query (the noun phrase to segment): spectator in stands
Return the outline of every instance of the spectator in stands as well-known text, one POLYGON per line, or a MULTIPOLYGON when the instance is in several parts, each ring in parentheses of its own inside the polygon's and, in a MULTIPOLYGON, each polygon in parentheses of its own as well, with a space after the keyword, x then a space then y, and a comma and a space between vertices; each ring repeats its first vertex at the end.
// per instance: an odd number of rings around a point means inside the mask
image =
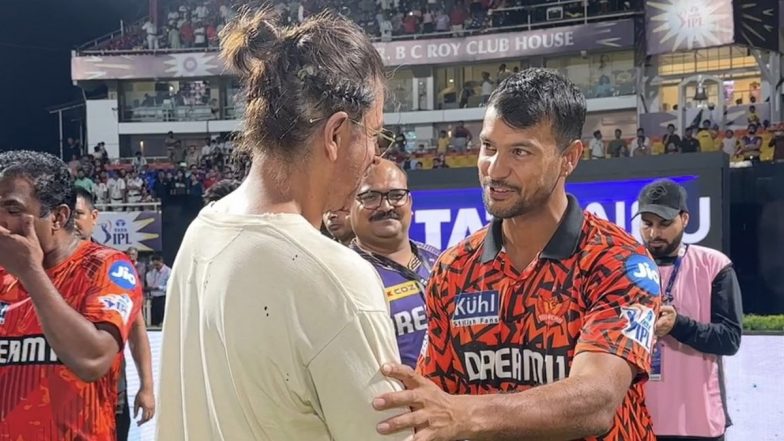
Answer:
POLYGON ((85 175, 84 169, 78 169, 77 174, 77 178, 74 183, 75 186, 83 189, 92 195, 94 192, 95 183, 91 179, 85 175))
POLYGON ((169 46, 169 48, 174 49, 181 49, 182 47, 180 31, 177 27, 173 26, 168 27, 167 35, 169 46))
POLYGON ((499 85, 510 76, 511 76, 512 73, 507 69, 507 64, 504 63, 500 64, 499 69, 497 75, 497 84, 499 85))
POLYGON ((752 105, 750 105, 748 109, 747 119, 747 123, 750 125, 755 125, 755 127, 760 124, 760 119, 756 112, 756 106, 752 105))
POLYGON ((156 27, 152 22, 151 18, 148 19, 141 28, 146 32, 147 44, 147 49, 152 50, 159 50, 159 45, 157 31, 156 27))
POLYGON ((203 204, 204 186, 202 183, 201 177, 199 172, 195 172, 190 175, 188 182, 188 193, 189 197, 193 200, 195 206, 203 204))
POLYGON ((94 151, 93 155, 94 157, 102 162, 106 162, 109 158, 108 153, 105 147, 105 143, 104 142, 100 142, 94 147, 94 151))
POLYGON ((178 168, 176 172, 175 176, 171 179, 169 187, 169 196, 174 198, 186 196, 188 192, 188 181, 182 168, 178 168))
POLYGON ((462 37, 464 34, 464 26, 468 16, 467 12, 463 4, 462 0, 458 0, 453 7, 450 13, 450 20, 452 32, 454 37, 462 37))
POLYGON ((120 170, 123 175, 118 175, 117 172, 112 171, 107 183, 110 201, 111 204, 115 205, 124 203, 126 199, 126 192, 127 186, 124 177, 124 171, 120 170))
POLYGON ((180 37, 181 43, 184 48, 190 48, 194 46, 195 38, 194 32, 194 28, 190 20, 186 19, 184 23, 180 27, 180 37))
POLYGON ((144 182, 142 178, 138 176, 137 170, 133 169, 126 178, 126 182, 127 202, 131 204, 137 204, 141 202, 142 196, 142 189, 144 186, 144 182))
POLYGON ((482 72, 482 76, 481 93, 482 93, 481 100, 481 105, 485 106, 488 100, 494 89, 494 85, 491 80, 489 72, 482 72))
POLYGON ((108 182, 108 172, 102 171, 99 176, 98 181, 94 188, 95 203, 99 205, 106 205, 110 203, 109 190, 107 182, 108 182))
POLYGON ((137 151, 133 160, 132 159, 132 164, 133 168, 137 171, 141 171, 148 164, 147 160, 143 155, 142 151, 137 151))
POLYGON ((441 8, 438 12, 435 22, 435 29, 437 33, 445 33, 449 31, 451 25, 450 18, 445 9, 441 8))
POLYGON ((448 148, 450 144, 450 138, 445 130, 441 130, 439 134, 439 138, 437 140, 437 147, 436 152, 439 154, 444 154, 448 152, 448 148))
POLYGON ((700 145, 700 152, 706 152, 715 151, 714 136, 711 129, 711 122, 708 120, 704 120, 701 128, 697 134, 697 139, 700 145))
POLYGON ((741 143, 741 151, 740 153, 744 160, 758 161, 760 156, 762 143, 762 138, 756 134, 757 128, 756 124, 749 124, 747 131, 747 135, 742 138, 741 143))
POLYGON ((146 285, 146 276, 147 268, 145 264, 139 260, 139 253, 137 249, 133 247, 127 248, 126 254, 134 266, 141 282, 146 285))
POLYGON ((641 127, 637 131, 637 136, 632 142, 630 149, 630 157, 647 156, 651 154, 650 146, 651 144, 649 138, 645 136, 644 131, 641 127))
POLYGON ((169 131, 166 138, 164 139, 164 143, 166 147, 167 151, 167 155, 170 161, 174 161, 175 153, 175 149, 182 143, 174 136, 173 132, 169 131))
POLYGON ((165 303, 167 288, 167 284, 172 270, 165 264, 161 255, 156 254, 151 257, 151 266, 146 275, 147 286, 144 291, 152 298, 151 313, 151 324, 154 326, 161 326, 165 313, 165 303))
POLYGON ((680 152, 685 153, 695 153, 700 151, 700 144, 698 140, 693 137, 693 127, 689 127, 685 129, 684 137, 681 142, 680 148, 680 152))
POLYGON ((456 126, 452 134, 453 145, 456 151, 461 154, 465 153, 469 145, 472 140, 472 135, 470 131, 465 127, 463 121, 459 121, 456 126))
POLYGON ((202 21, 198 21, 195 26, 193 30, 194 38, 194 47, 201 48, 207 47, 207 42, 206 27, 202 21))
POLYGON ((202 158, 209 157, 211 156, 214 150, 215 145, 215 141, 210 139, 209 137, 205 139, 205 144, 202 146, 201 151, 201 156, 202 158))
POLYGON ((444 168, 449 168, 449 166, 447 163, 446 158, 444 153, 440 154, 435 158, 434 158, 432 167, 433 169, 444 168))
POLYGON ((422 32, 426 34, 431 34, 434 30, 434 14, 430 8, 425 8, 423 12, 422 19, 422 32))
POLYGON ((605 159, 606 155, 606 149, 605 144, 602 138, 602 134, 600 130, 596 130, 593 134, 594 137, 591 140, 589 144, 591 159, 605 159))
POLYGON ((777 161, 784 160, 784 131, 780 125, 776 130, 773 137, 768 144, 768 147, 773 147, 774 149, 773 160, 777 161))
POLYGON ((622 138, 622 129, 616 129, 614 133, 615 138, 609 143, 608 148, 608 152, 611 157, 616 158, 625 157, 629 157, 630 153, 627 144, 622 138))
POLYGON ((642 128, 638 128, 637 131, 637 135, 636 139, 637 145, 644 145, 645 148, 649 151, 650 151, 651 145, 651 139, 645 135, 645 130, 642 128))
POLYGON ((725 132, 725 136, 722 142, 722 151, 728 155, 732 158, 738 155, 740 146, 739 141, 736 137, 734 131, 728 128, 725 132))
POLYGON ((665 148, 665 153, 671 153, 680 152, 679 148, 681 143, 681 139, 675 132, 675 128, 674 124, 668 124, 667 128, 667 132, 662 138, 662 142, 665 148))
POLYGON ((81 148, 81 144, 73 138, 69 137, 67 139, 67 144, 65 150, 66 158, 63 159, 69 161, 76 159, 77 160, 81 159, 83 153, 81 148))

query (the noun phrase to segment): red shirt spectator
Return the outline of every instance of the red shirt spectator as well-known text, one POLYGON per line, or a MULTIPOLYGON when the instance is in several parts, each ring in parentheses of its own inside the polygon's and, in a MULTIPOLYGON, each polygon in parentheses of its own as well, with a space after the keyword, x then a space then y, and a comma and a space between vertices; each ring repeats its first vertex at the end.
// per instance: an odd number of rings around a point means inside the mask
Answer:
POLYGON ((407 14, 403 21, 403 27, 404 33, 409 34, 414 34, 417 32, 417 28, 418 22, 417 17, 412 14, 407 14))
POLYGON ((193 46, 195 40, 194 31, 193 27, 190 21, 186 21, 181 27, 180 30, 181 40, 184 46, 189 47, 193 46))
POLYGON ((461 5, 457 5, 453 7, 453 8, 450 14, 450 21, 453 26, 458 26, 463 25, 467 17, 467 14, 464 7, 461 5))

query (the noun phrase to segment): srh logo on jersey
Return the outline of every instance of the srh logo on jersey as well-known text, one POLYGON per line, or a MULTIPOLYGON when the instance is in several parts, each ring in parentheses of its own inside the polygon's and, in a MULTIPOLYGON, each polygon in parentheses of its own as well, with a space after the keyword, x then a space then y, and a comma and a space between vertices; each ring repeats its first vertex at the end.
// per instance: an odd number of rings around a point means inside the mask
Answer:
POLYGON ((461 327, 475 325, 495 324, 499 322, 499 311, 500 297, 498 291, 483 291, 481 292, 464 292, 457 295, 455 301, 455 309, 452 315, 451 322, 453 326, 461 327))
POLYGON ((635 284, 654 296, 659 295, 660 291, 660 278, 657 265, 651 259, 643 255, 632 255, 626 260, 625 269, 627 277, 635 284))
POLYGON ((130 290, 136 288, 137 280, 134 268, 129 263, 122 261, 118 261, 111 266, 109 272, 109 277, 112 282, 118 286, 127 290, 130 290))
POLYGON ((47 364, 56 364, 60 363, 57 356, 48 343, 43 335, 29 336, 0 339, 0 366, 24 365, 47 364))
POLYGON ((100 297, 100 301, 104 304, 104 310, 110 311, 114 311, 120 314, 124 323, 127 323, 133 308, 133 302, 128 295, 111 294, 100 297))
POLYGON ((468 351, 463 353, 463 360, 468 380, 472 382, 481 382, 512 381, 522 384, 531 384, 535 385, 548 384, 563 379, 567 377, 567 358, 563 355, 546 354, 540 351, 517 347, 505 347, 494 350, 468 351))
POLYGON ((5 322, 5 317, 10 307, 10 304, 4 302, 0 302, 0 325, 4 324, 5 322))
POLYGON ((414 281, 408 281, 403 283, 386 288, 385 289, 386 297, 389 302, 393 301, 413 295, 419 293, 420 291, 419 285, 414 281))
POLYGON ((622 332, 627 337, 635 341, 650 351, 652 346, 654 326, 655 322, 655 314, 653 309, 638 304, 627 307, 621 307, 621 318, 625 319, 626 325, 622 332))
POLYGON ((566 302, 562 301, 555 297, 543 298, 538 299, 535 306, 536 310, 537 319, 549 325, 561 324, 565 321, 563 316, 566 311, 566 302))

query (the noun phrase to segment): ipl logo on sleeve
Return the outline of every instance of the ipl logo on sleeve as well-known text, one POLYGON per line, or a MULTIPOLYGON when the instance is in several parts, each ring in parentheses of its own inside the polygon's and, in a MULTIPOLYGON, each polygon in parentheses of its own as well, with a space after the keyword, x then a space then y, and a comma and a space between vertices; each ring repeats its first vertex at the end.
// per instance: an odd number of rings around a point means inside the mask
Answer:
POLYGON ((655 314, 653 309, 639 304, 635 304, 628 307, 621 307, 621 318, 625 320, 626 324, 622 332, 628 338, 638 343, 644 347, 650 352, 652 347, 654 326, 655 322, 655 314))
POLYGON ((133 308, 133 302, 128 295, 111 294, 100 297, 100 299, 103 304, 105 311, 115 311, 122 317, 123 323, 127 324, 133 308))
POLYGON ((4 324, 6 315, 9 309, 9 304, 4 302, 0 302, 0 325, 4 324))
POLYGON ((660 281, 660 276, 656 265, 649 257, 642 255, 636 254, 629 257, 625 263, 625 271, 628 278, 635 284, 654 296, 659 295, 661 290, 660 281))
POLYGON ((127 290, 131 290, 135 288, 137 284, 137 280, 134 268, 127 262, 123 261, 118 261, 111 266, 108 274, 111 281, 118 286, 127 290))

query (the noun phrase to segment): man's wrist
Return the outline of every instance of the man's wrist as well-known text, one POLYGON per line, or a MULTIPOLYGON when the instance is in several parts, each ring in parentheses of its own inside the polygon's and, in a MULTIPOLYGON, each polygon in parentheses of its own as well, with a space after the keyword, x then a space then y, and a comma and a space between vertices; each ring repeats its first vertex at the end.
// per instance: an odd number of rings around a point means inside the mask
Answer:
POLYGON ((29 291, 28 287, 32 284, 43 279, 48 279, 46 272, 41 264, 36 263, 31 265, 20 273, 18 276, 19 280, 25 288, 29 291))
POLYGON ((479 397, 467 395, 452 395, 451 397, 454 401, 458 413, 457 424, 458 422, 457 433, 457 439, 464 440, 480 440, 485 433, 484 427, 488 425, 486 416, 485 401, 479 397))

